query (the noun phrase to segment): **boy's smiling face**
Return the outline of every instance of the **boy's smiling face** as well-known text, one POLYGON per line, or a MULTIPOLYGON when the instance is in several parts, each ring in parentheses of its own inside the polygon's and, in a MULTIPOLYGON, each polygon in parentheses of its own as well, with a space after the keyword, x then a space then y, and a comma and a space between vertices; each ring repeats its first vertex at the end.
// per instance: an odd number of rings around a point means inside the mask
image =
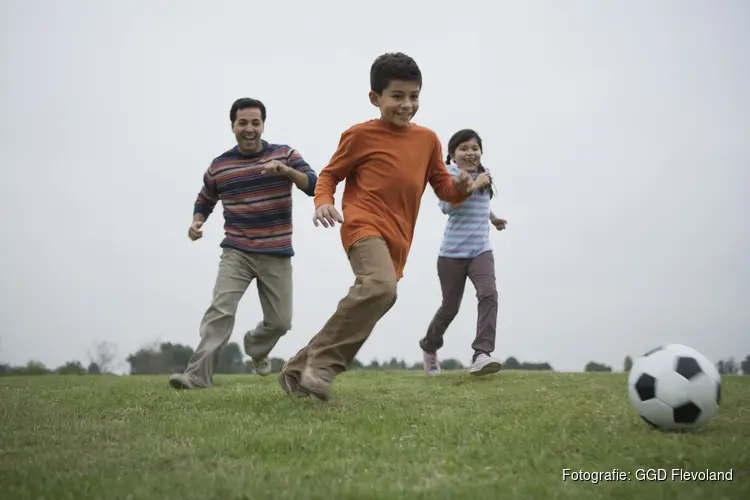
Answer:
POLYGON ((418 82, 399 80, 392 80, 380 95, 373 91, 369 92, 370 102, 381 110, 381 119, 388 123, 400 127, 407 127, 419 108, 419 97, 421 86, 418 82))

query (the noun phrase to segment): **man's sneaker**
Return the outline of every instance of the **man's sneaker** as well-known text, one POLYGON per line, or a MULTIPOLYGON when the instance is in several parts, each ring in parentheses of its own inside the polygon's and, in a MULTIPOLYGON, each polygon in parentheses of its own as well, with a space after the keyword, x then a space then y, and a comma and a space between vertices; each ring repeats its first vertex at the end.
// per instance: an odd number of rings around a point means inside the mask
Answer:
POLYGON ((469 370, 471 375, 479 376, 491 374, 497 372, 501 369, 501 361, 491 357, 484 353, 480 353, 473 362, 469 370))
POLYGON ((423 351, 423 364, 424 370, 427 376, 435 376, 439 375, 441 371, 438 359, 436 352, 430 353, 423 351))
POLYGON ((310 394, 303 390, 295 379, 282 370, 278 377, 279 384, 282 388, 287 394, 287 395, 301 398, 310 396, 310 394))
POLYGON ((324 370, 315 370, 308 366, 303 371, 299 385, 300 389, 310 394, 323 401, 327 401, 330 399, 332 392, 332 385, 333 375, 324 370))
POLYGON ((252 363, 255 371, 258 375, 265 376, 270 375, 272 367, 270 362, 267 357, 260 359, 251 358, 252 363))
POLYGON ((195 384, 191 381, 189 377, 182 373, 175 373, 169 377, 169 384, 172 388, 177 390, 186 389, 197 389, 202 387, 195 384))

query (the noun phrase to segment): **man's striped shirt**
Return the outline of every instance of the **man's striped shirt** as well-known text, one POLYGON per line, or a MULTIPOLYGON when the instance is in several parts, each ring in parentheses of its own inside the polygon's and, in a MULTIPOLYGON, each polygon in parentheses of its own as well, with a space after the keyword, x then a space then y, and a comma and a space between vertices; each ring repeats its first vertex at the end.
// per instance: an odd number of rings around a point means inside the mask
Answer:
POLYGON ((294 184, 288 177, 263 175, 263 168, 269 161, 276 160, 296 170, 307 174, 309 180, 307 188, 303 192, 313 198, 318 176, 298 152, 289 146, 272 144, 262 141, 262 150, 254 154, 243 154, 235 147, 213 160, 203 177, 204 184, 195 202, 194 213, 200 213, 207 219, 221 199, 225 221, 225 237, 220 246, 248 252, 293 256, 292 235, 292 188, 294 184))

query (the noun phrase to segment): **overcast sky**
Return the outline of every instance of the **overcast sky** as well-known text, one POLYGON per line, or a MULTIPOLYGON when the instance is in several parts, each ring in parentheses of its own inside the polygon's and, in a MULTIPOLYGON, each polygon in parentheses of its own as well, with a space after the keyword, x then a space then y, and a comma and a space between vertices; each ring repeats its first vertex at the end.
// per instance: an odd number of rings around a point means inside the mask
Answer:
MULTIPOLYGON (((263 100, 269 109, 264 140, 293 145, 318 173, 335 150, 342 130, 378 115, 367 99, 370 64, 381 52, 402 51, 414 57, 423 71, 424 85, 416 123, 435 129, 445 146, 453 131, 474 127, 485 141, 484 163, 493 171, 498 192, 491 209, 509 222, 507 231, 492 233, 499 293, 497 356, 550 362, 556 370, 581 370, 590 359, 622 368, 623 357, 667 342, 691 345, 714 360, 750 353, 750 6, 746 1, 621 1, 381 2, 374 8, 347 1, 99 1, 4 0, 0 5, 0 107, 0 160, 4 166, 0 192, 5 207, 0 242, 0 361, 21 364, 36 358, 51 367, 76 359, 87 363, 86 351, 97 341, 116 342, 120 358, 157 339, 197 346, 199 322, 210 301, 223 234, 220 206, 208 221, 202 241, 190 242, 187 231, 204 170, 213 158, 234 145, 227 113, 234 99, 247 96, 263 100)), ((272 354, 288 359, 322 326, 354 280, 336 230, 312 226, 313 199, 294 192, 294 326, 272 354)), ((441 300, 436 261, 445 221, 433 192, 427 188, 397 304, 378 325, 358 356, 360 360, 404 358, 410 363, 422 359, 418 343, 441 300)), ((448 331, 441 355, 469 362, 476 318, 474 288, 468 284, 460 313, 448 331)), ((260 308, 254 284, 240 306, 233 342, 260 319, 260 308)))

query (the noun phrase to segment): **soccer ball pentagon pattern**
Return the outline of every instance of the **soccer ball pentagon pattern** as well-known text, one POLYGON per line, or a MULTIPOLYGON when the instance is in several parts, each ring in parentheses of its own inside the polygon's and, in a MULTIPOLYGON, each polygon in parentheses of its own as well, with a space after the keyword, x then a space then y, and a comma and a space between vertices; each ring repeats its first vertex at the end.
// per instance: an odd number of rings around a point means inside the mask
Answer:
POLYGON ((693 431, 703 426, 715 416, 718 411, 721 392, 721 377, 715 365, 698 351, 680 344, 666 344, 650 351, 635 361, 628 378, 628 386, 630 401, 636 413, 652 427, 666 431, 693 431))

